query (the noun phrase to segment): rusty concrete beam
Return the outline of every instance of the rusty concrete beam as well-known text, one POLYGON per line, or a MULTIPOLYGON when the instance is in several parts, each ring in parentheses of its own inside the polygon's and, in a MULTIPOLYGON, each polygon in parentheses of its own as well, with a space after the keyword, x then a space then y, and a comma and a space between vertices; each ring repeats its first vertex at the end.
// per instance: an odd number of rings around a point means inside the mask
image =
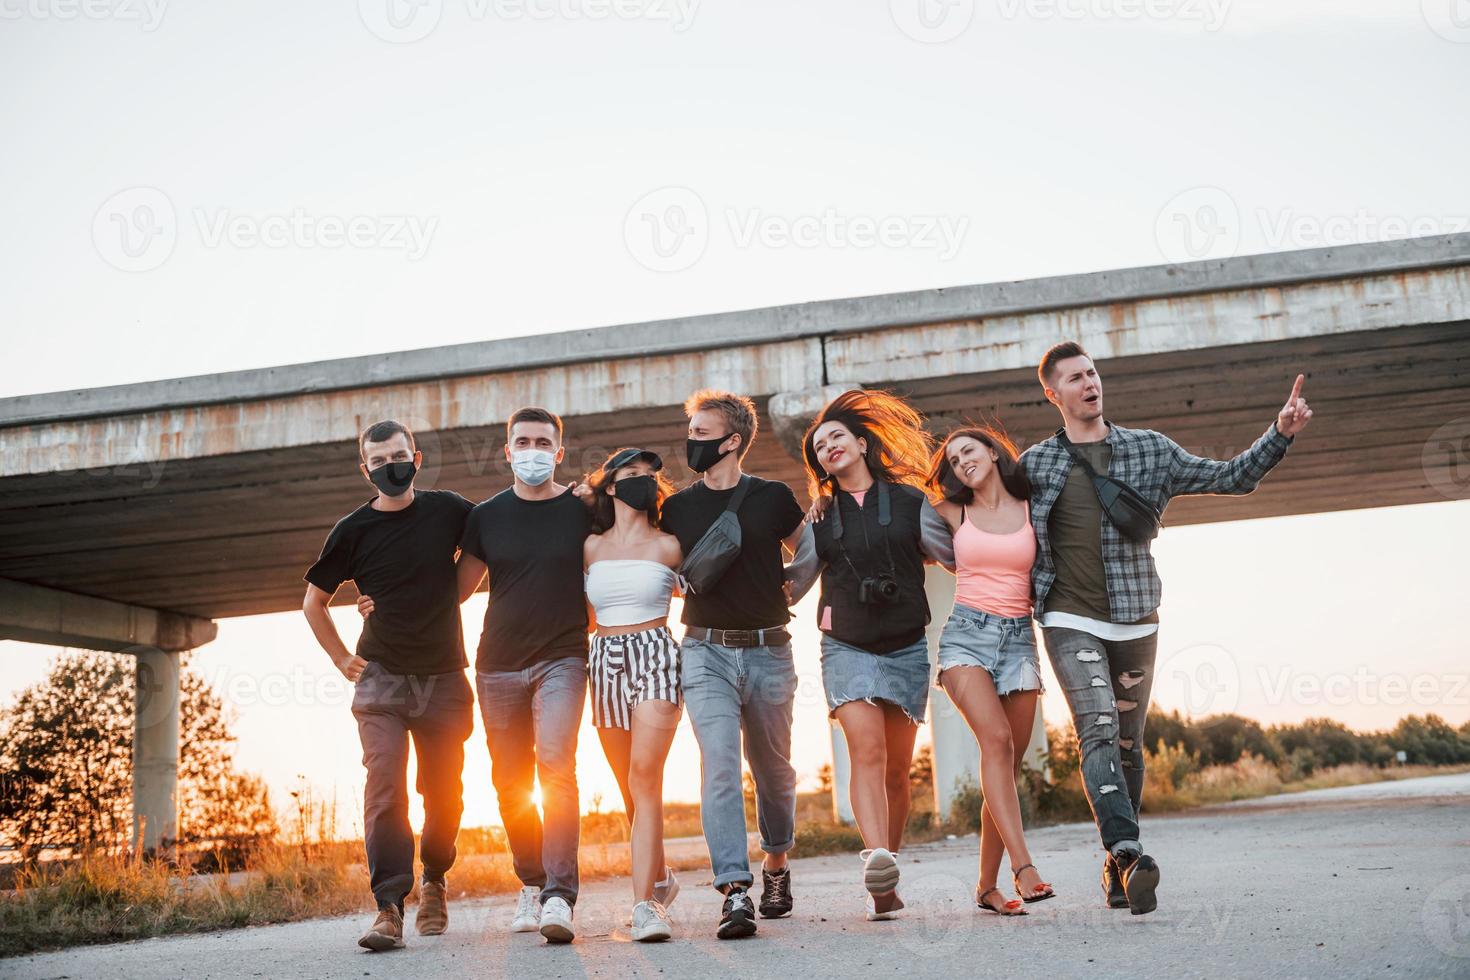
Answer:
MULTIPOLYGON (((1270 289, 1291 284, 1470 264, 1470 233, 1274 253, 1009 282, 959 286, 883 295, 838 299, 604 327, 253 370, 0 399, 0 428, 56 421, 370 387, 537 368, 771 344, 796 339, 850 334, 897 326, 984 319, 1085 306, 1110 306, 1196 293, 1270 289)), ((764 393, 806 386, 793 384, 764 393)))
POLYGON ((567 417, 626 412, 681 404, 687 393, 708 386, 728 387, 757 397, 821 382, 821 341, 813 339, 698 352, 609 360, 273 398, 256 401, 171 408, 112 417, 63 420, 0 429, 0 477, 126 469, 145 475, 155 464, 352 440, 367 425, 381 418, 396 418, 415 430, 456 430, 501 425, 518 406, 544 405, 567 417))
POLYGON ((175 652, 194 649, 215 639, 218 626, 210 620, 167 611, 131 605, 0 578, 0 639, 11 639, 42 644, 129 653, 152 651, 175 652))
POLYGON ((910 380, 1034 368, 1047 349, 1061 337, 1075 338, 1097 359, 1166 354, 1217 347, 1296 340, 1470 319, 1470 266, 1304 283, 1265 289, 1211 292, 1122 304, 1099 304, 1071 309, 912 326, 828 339, 825 348, 828 381, 834 384, 899 383, 910 380))

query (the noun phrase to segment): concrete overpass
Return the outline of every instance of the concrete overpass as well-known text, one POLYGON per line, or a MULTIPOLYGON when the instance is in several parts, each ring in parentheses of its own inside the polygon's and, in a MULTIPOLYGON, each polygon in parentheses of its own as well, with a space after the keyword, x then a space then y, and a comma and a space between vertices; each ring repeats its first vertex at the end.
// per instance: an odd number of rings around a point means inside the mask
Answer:
MULTIPOLYGON (((504 419, 519 405, 540 404, 562 413, 568 425, 568 472, 589 470, 613 447, 635 443, 663 451, 676 480, 684 477, 682 397, 699 387, 718 386, 749 393, 761 406, 765 431, 748 457, 751 470, 804 486, 793 451, 802 425, 826 395, 848 386, 890 386, 908 395, 942 429, 960 418, 997 416, 1023 446, 1043 438, 1057 426, 1033 373, 1042 351, 1061 338, 1078 338, 1100 363, 1115 421, 1165 430, 1196 454, 1229 456, 1249 445, 1279 409, 1295 373, 1304 372, 1317 419, 1284 468, 1250 497, 1173 503, 1165 520, 1175 525, 1470 497, 1464 445, 1434 445, 1447 421, 1470 419, 1470 234, 1412 240, 820 302, 155 382, 8 398, 0 408, 0 637, 137 653, 152 707, 138 726, 137 804, 149 846, 171 833, 172 770, 177 758, 177 694, 166 681, 176 653, 212 639, 216 618, 298 609, 302 576, 331 523, 368 494, 354 466, 356 432, 379 417, 398 417, 416 430, 427 460, 421 483, 484 498, 511 482, 501 451, 504 419)), ((936 783, 947 786, 972 764, 950 747, 966 742, 951 711, 936 703, 936 783)))

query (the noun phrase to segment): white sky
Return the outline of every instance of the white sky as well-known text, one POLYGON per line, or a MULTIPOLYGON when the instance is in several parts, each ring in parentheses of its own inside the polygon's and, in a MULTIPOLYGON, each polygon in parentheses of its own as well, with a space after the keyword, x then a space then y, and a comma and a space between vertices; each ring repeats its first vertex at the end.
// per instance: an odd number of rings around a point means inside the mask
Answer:
MULTIPOLYGON (((621 19, 604 0, 363 0, 359 3, 162 3, 158 0, 0 0, 0 323, 7 355, 0 396, 128 382, 799 301, 1466 230, 1470 11, 1462 0, 921 0, 817 2, 618 0, 621 19), (816 228, 818 242, 788 242, 816 228)), ((1238 676, 1231 707, 1267 721, 1330 713, 1358 726, 1387 725, 1407 711, 1436 710, 1458 723, 1470 719, 1464 642, 1452 618, 1464 591, 1463 563, 1450 544, 1470 537, 1470 504, 1459 503, 1166 530, 1157 547, 1167 586, 1162 650, 1238 676), (1427 705, 1383 689, 1386 676, 1427 677, 1427 705), (1346 685, 1347 700, 1304 690, 1316 680, 1346 685)), ((283 794, 298 771, 347 802, 359 793, 358 747, 346 707, 293 695, 274 709, 236 691, 242 758, 283 794)), ((198 661, 218 679, 327 673, 297 615, 230 621, 198 661)), ((827 756, 820 698, 799 706, 797 766, 810 776, 827 756)), ((0 693, 34 680, 45 666, 40 648, 0 643, 0 693)), ((496 819, 479 735, 469 748, 469 823, 496 819)), ((669 797, 695 797, 693 739, 681 733, 669 771, 669 797)), ((589 731, 584 739, 584 783, 610 803, 616 796, 589 731)), ((1165 706, 1190 707, 1182 690, 1159 692, 1165 706)), ((802 668, 815 677, 816 652, 808 643, 802 668)))

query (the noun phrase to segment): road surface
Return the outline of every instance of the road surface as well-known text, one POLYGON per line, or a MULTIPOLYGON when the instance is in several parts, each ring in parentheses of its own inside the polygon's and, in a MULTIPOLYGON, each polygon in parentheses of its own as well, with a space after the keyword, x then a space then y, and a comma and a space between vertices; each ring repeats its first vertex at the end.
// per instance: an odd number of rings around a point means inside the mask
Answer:
POLYGON ((538 936, 506 934, 511 902, 507 897, 453 903, 448 935, 425 939, 410 934, 407 949, 379 955, 358 950, 354 940, 368 921, 359 916, 88 948, 0 961, 0 978, 354 978, 605 977, 745 977, 782 980, 822 977, 1107 977, 1113 976, 1294 977, 1470 977, 1470 779, 1464 774, 1276 797, 1144 820, 1145 842, 1163 867, 1159 912, 1139 917, 1103 908, 1096 883, 1100 852, 1091 826, 1074 824, 1036 830, 1030 838, 1035 859, 1059 897, 1033 906, 1028 918, 1000 920, 971 906, 976 844, 972 838, 914 847, 903 854, 905 917, 895 922, 866 923, 856 855, 803 859, 793 863, 797 913, 787 921, 763 922, 756 938, 726 943, 713 938, 719 903, 705 876, 686 871, 674 912, 677 938, 661 946, 630 943, 625 922, 630 901, 626 881, 600 881, 585 888, 577 910, 578 942, 550 948, 538 936))

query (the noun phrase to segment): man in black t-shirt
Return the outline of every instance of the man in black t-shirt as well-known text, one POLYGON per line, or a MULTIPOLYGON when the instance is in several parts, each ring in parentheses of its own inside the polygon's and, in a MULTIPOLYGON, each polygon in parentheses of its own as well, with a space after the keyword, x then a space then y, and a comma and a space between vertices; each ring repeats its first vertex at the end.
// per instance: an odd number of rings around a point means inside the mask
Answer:
POLYGON ((794 844, 795 774, 790 762, 792 711, 797 681, 787 625, 790 616, 783 587, 783 545, 794 553, 802 533, 804 513, 787 485, 742 474, 740 463, 758 428, 755 407, 748 398, 726 392, 701 391, 687 399, 689 466, 703 478, 664 501, 661 526, 678 537, 685 556, 723 511, 741 480, 750 481, 738 514, 742 540, 739 555, 713 588, 685 598, 682 620, 686 627, 680 650, 682 688, 702 758, 701 815, 716 886, 726 897, 717 934, 720 938, 739 938, 756 932, 755 914, 747 891, 753 882, 748 860, 741 763, 742 736, 754 780, 764 856, 761 915, 774 918, 790 914, 792 904, 787 853, 794 844))
POLYGON ((456 858, 455 842, 462 813, 463 746, 473 726, 473 695, 463 672, 467 665, 456 588, 455 554, 472 504, 449 491, 417 490, 411 485, 422 460, 409 429, 391 420, 369 426, 359 439, 361 472, 378 490, 377 496, 337 522, 306 578, 308 585, 302 608, 317 640, 355 689, 352 709, 359 728, 365 769, 364 834, 371 885, 380 913, 358 944, 373 951, 403 947, 403 901, 413 885, 414 841, 408 813, 407 768, 410 735, 417 755, 419 791, 424 799, 425 816, 420 845, 424 874, 415 927, 424 935, 444 933, 447 923, 445 875, 456 858), (375 599, 376 613, 364 623, 355 655, 347 650, 327 610, 334 593, 347 579, 375 599))
POLYGON ((590 510, 569 488, 553 481, 555 468, 564 456, 561 419, 542 408, 522 408, 509 418, 506 451, 515 477, 514 486, 475 506, 466 523, 459 566, 460 595, 469 596, 488 573, 489 600, 476 661, 477 685, 501 816, 522 888, 511 930, 521 932, 539 931, 551 943, 573 940, 572 911, 577 897, 580 812, 575 765, 577 738, 585 700, 588 624, 583 575, 583 547, 590 530, 590 510), (539 776, 544 822, 532 797, 539 776))

